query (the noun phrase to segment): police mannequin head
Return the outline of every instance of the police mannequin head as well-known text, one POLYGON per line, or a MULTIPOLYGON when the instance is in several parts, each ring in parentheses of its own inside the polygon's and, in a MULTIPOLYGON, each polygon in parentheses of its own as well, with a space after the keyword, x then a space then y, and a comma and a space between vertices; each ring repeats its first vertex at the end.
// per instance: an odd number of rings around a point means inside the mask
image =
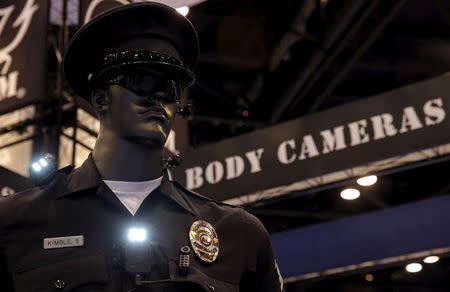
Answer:
POLYGON ((157 77, 150 73, 146 72, 141 72, 137 71, 125 73, 107 82, 92 91, 92 103, 98 115, 100 122, 100 135, 110 135, 120 139, 124 139, 153 148, 163 148, 171 129, 173 119, 180 104, 182 89, 176 82, 165 78, 157 77))
POLYGON ((172 122, 178 108, 183 88, 192 85, 195 79, 193 72, 198 60, 199 52, 198 36, 192 24, 173 8, 160 3, 146 1, 124 5, 108 10, 81 27, 73 37, 64 56, 64 72, 69 85, 79 96, 91 102, 99 117, 101 128, 92 156, 101 175, 104 179, 127 181, 139 181, 153 179, 161 175, 162 150, 170 132, 172 122))

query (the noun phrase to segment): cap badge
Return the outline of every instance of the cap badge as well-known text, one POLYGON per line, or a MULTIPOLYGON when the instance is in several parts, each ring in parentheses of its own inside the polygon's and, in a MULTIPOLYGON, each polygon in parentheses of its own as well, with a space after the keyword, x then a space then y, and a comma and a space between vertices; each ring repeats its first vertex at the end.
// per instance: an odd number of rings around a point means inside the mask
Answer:
POLYGON ((215 230, 211 224, 207 222, 202 220, 198 220, 193 223, 190 228, 189 236, 191 244, 196 255, 202 260, 206 262, 210 263, 215 261, 218 255, 219 251, 219 240, 217 234, 215 230))

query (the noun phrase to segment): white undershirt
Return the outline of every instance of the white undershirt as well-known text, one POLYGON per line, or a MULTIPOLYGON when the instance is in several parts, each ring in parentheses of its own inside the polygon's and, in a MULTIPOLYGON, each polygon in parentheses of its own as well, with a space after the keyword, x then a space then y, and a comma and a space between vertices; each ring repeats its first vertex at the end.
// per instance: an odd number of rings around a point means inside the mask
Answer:
POLYGON ((117 197, 128 210, 134 216, 137 211, 144 200, 150 193, 160 185, 162 180, 162 175, 161 177, 153 180, 141 182, 115 181, 108 180, 104 180, 105 184, 114 192, 117 197))

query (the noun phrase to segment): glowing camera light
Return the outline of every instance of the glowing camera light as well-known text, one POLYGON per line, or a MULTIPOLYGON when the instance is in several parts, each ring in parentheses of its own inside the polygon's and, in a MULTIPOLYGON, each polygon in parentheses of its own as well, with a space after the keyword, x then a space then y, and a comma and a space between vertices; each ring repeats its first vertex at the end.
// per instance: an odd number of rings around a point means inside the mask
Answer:
POLYGON ((146 240, 147 238, 147 230, 143 228, 130 228, 128 231, 128 240, 131 242, 142 242, 146 240))

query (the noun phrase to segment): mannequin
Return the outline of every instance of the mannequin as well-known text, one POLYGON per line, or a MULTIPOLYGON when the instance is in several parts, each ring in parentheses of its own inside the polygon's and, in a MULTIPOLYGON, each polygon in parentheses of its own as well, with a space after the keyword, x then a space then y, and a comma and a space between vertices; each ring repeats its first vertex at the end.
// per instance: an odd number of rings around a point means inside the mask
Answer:
POLYGON ((85 25, 74 35, 64 59, 65 71, 68 83, 77 94, 91 102, 100 120, 100 132, 93 152, 79 168, 68 167, 61 169, 50 183, 0 200, 0 275, 1 291, 10 292, 46 291, 53 290, 86 292, 159 291, 256 291, 279 292, 283 289, 282 280, 276 264, 268 233, 258 219, 238 207, 214 201, 186 189, 175 181, 171 181, 162 163, 162 150, 169 134, 173 120, 180 107, 183 89, 194 83, 193 71, 198 59, 198 38, 192 24, 174 9, 160 3, 140 2, 119 7, 106 12, 85 25), (161 177, 160 185, 144 196, 134 214, 105 181, 132 183, 151 181, 161 177))

